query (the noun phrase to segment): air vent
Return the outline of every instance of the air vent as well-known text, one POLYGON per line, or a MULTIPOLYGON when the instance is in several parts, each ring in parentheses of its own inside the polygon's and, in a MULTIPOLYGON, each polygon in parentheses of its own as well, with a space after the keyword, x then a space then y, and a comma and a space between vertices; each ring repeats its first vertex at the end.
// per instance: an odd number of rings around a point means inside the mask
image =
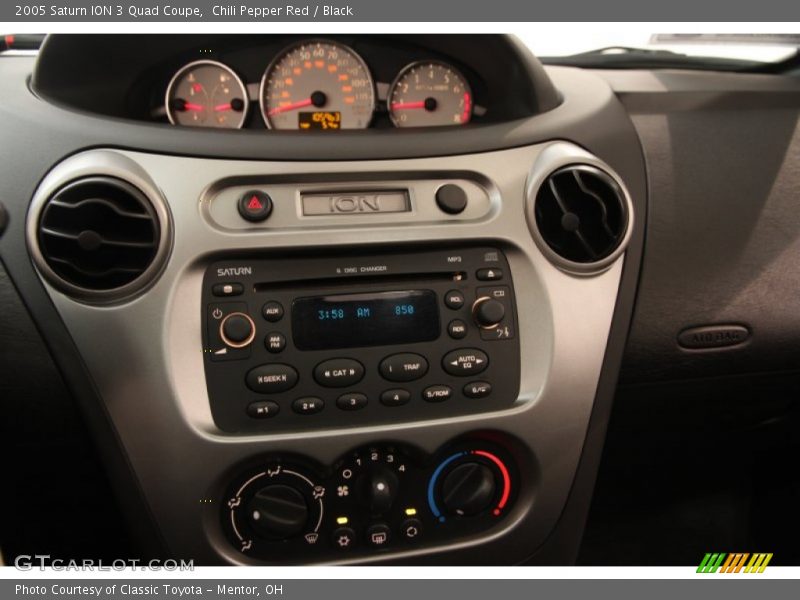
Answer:
POLYGON ((622 243, 628 228, 628 205, 621 188, 609 174, 597 168, 586 165, 573 165, 556 170, 544 180, 537 193, 534 208, 536 226, 542 239, 552 252, 569 262, 584 265, 595 265, 609 260, 622 243))
POLYGON ((37 233, 42 258, 53 274, 73 290, 83 290, 102 295, 134 284, 154 261, 159 246, 160 230, 158 218, 151 203, 139 189, 119 179, 108 177, 95 177, 74 181, 61 188, 47 200, 43 207, 37 233))

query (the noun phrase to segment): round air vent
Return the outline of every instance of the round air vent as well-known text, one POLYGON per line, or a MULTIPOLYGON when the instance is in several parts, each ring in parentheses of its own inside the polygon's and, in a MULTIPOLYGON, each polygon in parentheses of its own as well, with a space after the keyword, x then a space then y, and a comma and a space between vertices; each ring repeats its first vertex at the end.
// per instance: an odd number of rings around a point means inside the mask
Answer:
POLYGON ((147 197, 138 189, 125 181, 110 177, 92 177, 74 181, 61 188, 47 199, 42 208, 37 231, 38 244, 42 259, 56 277, 71 291, 98 296, 110 295, 123 289, 139 287, 138 281, 155 260, 160 240, 161 230, 156 212, 147 197))
POLYGON ((542 240, 555 255, 569 262, 589 267, 607 263, 612 259, 626 237, 629 221, 628 203, 621 187, 609 174, 595 167, 586 165, 570 165, 553 172, 543 181, 536 195, 534 206, 535 223, 542 240))

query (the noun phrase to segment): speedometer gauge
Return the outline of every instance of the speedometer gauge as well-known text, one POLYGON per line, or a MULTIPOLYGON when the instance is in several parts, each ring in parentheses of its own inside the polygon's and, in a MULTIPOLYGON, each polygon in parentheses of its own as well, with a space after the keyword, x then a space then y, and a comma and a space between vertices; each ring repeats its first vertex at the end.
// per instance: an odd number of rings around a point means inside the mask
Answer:
POLYGON ((266 70, 261 83, 260 97, 262 113, 267 126, 274 129, 329 130, 366 128, 371 121, 375 107, 375 90, 373 80, 365 63, 354 51, 338 43, 327 41, 313 41, 294 46, 284 51, 266 70))
POLYGON ((411 127, 463 125, 471 120, 473 106, 471 90, 466 78, 453 67, 445 63, 433 61, 411 63, 402 70, 390 88, 387 102, 391 119, 397 127, 411 127))
POLYGON ((202 60, 187 64, 175 74, 169 84, 166 94, 166 108, 169 121, 174 125, 220 128, 241 128, 246 118, 249 102, 246 88, 241 79, 227 66, 219 62, 208 60, 202 60))

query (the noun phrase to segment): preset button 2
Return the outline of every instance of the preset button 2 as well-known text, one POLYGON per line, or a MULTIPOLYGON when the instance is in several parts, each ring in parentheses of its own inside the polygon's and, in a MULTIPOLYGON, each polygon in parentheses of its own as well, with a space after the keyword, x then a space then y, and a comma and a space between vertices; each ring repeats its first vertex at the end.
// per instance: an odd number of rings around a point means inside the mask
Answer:
POLYGON ((305 397, 296 399, 292 404, 293 411, 298 414, 307 415, 315 414, 321 411, 324 407, 324 402, 322 399, 315 397, 305 397))

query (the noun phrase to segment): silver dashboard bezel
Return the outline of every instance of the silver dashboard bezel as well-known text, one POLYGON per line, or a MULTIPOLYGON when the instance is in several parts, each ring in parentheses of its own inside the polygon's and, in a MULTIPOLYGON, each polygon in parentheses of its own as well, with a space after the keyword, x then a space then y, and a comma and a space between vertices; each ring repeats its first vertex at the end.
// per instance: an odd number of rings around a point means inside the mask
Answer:
MULTIPOLYGON (((90 150, 65 159, 45 179, 49 186, 91 170, 92 175, 135 173, 134 179, 163 194, 174 220, 174 248, 163 274, 146 293, 130 301, 106 307, 90 306, 67 296, 44 279, 45 286, 91 374, 152 513, 172 553, 201 563, 256 564, 229 545, 220 528, 217 501, 231 469, 246 459, 275 452, 302 453, 314 461, 328 463, 357 446, 387 439, 405 441, 431 453, 447 440, 478 430, 502 431, 524 443, 530 454, 530 470, 523 474, 518 502, 507 518, 492 531, 444 545, 358 558, 344 557, 336 563, 412 562, 425 556, 427 561, 463 564, 492 562, 492 556, 523 560, 547 539, 562 512, 578 467, 604 359, 624 261, 622 253, 602 272, 576 275, 551 262, 531 236, 526 217, 531 209, 530 183, 549 174, 557 164, 588 162, 610 171, 610 166, 572 143, 559 141, 481 154, 386 161, 298 163, 204 159, 117 150, 90 150), (349 250, 467 242, 500 244, 506 252, 516 289, 523 370, 519 397, 511 408, 487 413, 416 422, 363 427, 262 435, 228 435, 216 428, 211 417, 202 364, 200 289, 206 266, 221 255, 349 250), (338 217, 342 226, 264 230, 220 230, 206 220, 208 192, 218 181, 239 177, 264 177, 275 173, 357 179, 365 173, 391 180, 399 173, 470 172, 496 189, 495 209, 472 221, 453 221, 442 215, 441 221, 374 227, 358 218, 338 217)), ((28 223, 37 223, 40 205, 31 204, 28 223)))

